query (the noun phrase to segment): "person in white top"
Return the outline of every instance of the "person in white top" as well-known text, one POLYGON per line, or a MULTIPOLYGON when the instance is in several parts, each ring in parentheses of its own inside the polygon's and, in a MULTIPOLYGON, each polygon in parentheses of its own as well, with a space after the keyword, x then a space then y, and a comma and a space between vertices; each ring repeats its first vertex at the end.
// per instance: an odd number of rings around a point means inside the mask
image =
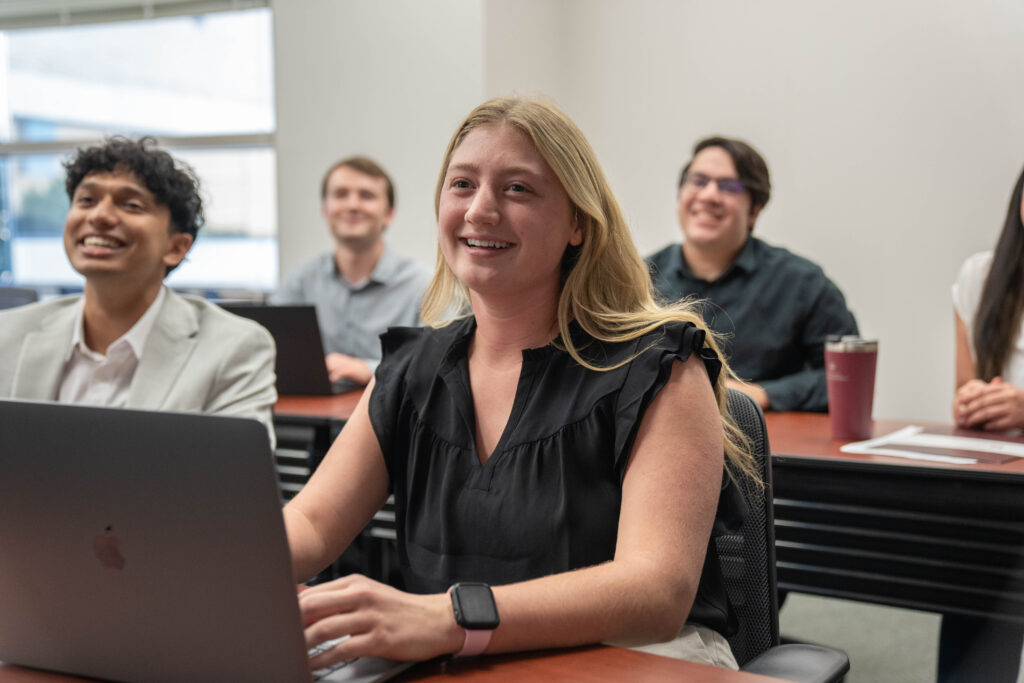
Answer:
POLYGON ((191 170, 155 146, 152 139, 135 140, 113 138, 100 145, 82 149, 66 164, 66 188, 72 204, 65 221, 64 246, 71 265, 85 277, 84 294, 50 300, 0 312, 0 397, 45 400, 128 408, 212 413, 261 419, 273 440, 271 409, 276 399, 273 340, 266 330, 252 322, 230 314, 204 300, 179 296, 162 284, 166 275, 184 260, 204 219, 197 180, 191 170))
POLYGON ((1022 329, 1024 306, 1024 205, 1022 201, 1023 172, 1016 183, 1004 227, 994 251, 978 253, 967 259, 953 288, 956 328, 956 393, 954 403, 954 416, 958 426, 994 430, 1024 427, 1024 335, 1022 329))
MULTIPOLYGON (((1024 429, 1024 278, 1024 174, 1023 170, 1013 190, 1003 229, 994 250, 973 255, 966 260, 953 287, 956 340, 956 391, 953 406, 954 419, 959 427, 991 430, 1024 429)), ((1011 622, 947 614, 943 618, 940 640, 938 674, 939 683, 984 682, 989 683, 1014 683, 1017 679, 1024 633, 1024 626, 1011 622)))

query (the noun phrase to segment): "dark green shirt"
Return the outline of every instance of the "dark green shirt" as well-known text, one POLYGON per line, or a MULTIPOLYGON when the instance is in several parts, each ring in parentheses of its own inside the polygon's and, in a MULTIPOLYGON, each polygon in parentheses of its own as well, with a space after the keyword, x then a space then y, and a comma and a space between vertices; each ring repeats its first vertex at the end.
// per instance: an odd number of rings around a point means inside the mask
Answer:
POLYGON ((739 378, 761 385, 770 396, 772 410, 826 411, 828 406, 824 359, 824 342, 827 335, 858 334, 856 320, 847 307, 842 293, 818 265, 787 250, 750 237, 733 263, 719 278, 711 282, 696 277, 684 259, 680 243, 672 244, 649 257, 655 287, 666 300, 673 301, 689 296, 707 299, 703 312, 706 323, 716 332, 726 335, 723 352, 739 378))

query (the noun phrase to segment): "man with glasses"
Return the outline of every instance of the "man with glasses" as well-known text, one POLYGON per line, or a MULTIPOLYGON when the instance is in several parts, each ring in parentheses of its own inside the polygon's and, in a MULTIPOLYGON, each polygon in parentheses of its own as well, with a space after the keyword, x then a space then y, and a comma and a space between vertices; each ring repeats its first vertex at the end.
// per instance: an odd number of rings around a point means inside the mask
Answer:
POLYGON ((677 214, 685 241, 670 245, 649 257, 655 289, 669 302, 688 296, 709 300, 704 307, 705 320, 714 331, 727 335, 723 347, 736 374, 746 382, 732 385, 752 396, 766 410, 826 411, 828 406, 824 362, 825 336, 857 334, 857 324, 839 289, 827 278, 820 267, 806 259, 752 237, 753 225, 770 198, 770 178, 766 163, 757 151, 743 141, 713 136, 696 144, 691 161, 684 168, 679 179, 677 214))

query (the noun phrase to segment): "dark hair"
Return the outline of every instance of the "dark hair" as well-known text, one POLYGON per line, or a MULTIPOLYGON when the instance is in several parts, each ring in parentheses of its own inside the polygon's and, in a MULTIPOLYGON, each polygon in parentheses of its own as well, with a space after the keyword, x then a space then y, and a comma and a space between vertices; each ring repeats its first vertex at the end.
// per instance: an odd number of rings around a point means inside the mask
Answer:
POLYGON ((199 181, 191 167, 180 161, 176 161, 169 153, 156 147, 156 141, 150 137, 144 137, 138 140, 117 136, 109 138, 101 145, 78 149, 75 157, 63 163, 66 173, 66 189, 69 199, 73 199, 75 191, 84 178, 92 173, 128 171, 135 175, 155 197, 158 203, 169 207, 171 231, 190 234, 194 239, 204 220, 202 201, 199 194, 199 181))
POLYGON ((1024 224, 1021 216, 1024 191, 1024 169, 1013 190, 1003 228, 994 250, 993 259, 983 289, 978 309, 974 321, 973 339, 977 357, 976 374, 982 380, 989 381, 1003 372, 1019 335, 1024 307, 1024 224))
POLYGON ((379 164, 366 156, 354 156, 339 161, 332 165, 323 176, 321 186, 321 200, 326 199, 328 181, 332 173, 339 168, 346 167, 375 178, 379 178, 385 181, 389 208, 395 208, 395 190, 392 180, 379 164))
MULTIPOLYGON (((693 150, 693 157, 708 147, 720 147, 730 155, 739 177, 750 194, 753 208, 765 206, 769 201, 771 190, 770 175, 765 161, 758 151, 742 140, 715 136, 698 141, 693 150)), ((693 160, 692 156, 680 173, 677 189, 682 186, 693 160)))

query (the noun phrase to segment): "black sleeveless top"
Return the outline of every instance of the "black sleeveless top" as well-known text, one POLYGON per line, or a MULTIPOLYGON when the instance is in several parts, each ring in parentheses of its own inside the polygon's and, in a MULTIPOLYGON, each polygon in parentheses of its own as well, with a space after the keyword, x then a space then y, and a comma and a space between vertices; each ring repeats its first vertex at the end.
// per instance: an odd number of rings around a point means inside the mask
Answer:
MULTIPOLYGON (((654 397, 669 379, 673 361, 696 353, 703 361, 713 382, 722 368, 718 356, 704 346, 704 333, 689 323, 674 323, 628 343, 610 344, 593 340, 574 324, 573 339, 585 358, 599 367, 613 365, 640 351, 640 355, 622 367, 602 372, 587 370, 556 345, 524 350, 520 378, 508 423, 491 457, 481 466, 475 446, 475 421, 466 356, 476 321, 469 317, 442 328, 392 328, 382 336, 383 354, 369 408, 372 425, 383 452, 395 499, 399 562, 406 590, 419 593, 442 592, 459 580, 502 585, 602 563, 614 558, 623 475, 641 420, 654 397)), ((715 553, 707 553, 699 589, 688 619, 730 636, 736 627, 715 553)), ((735 485, 725 475, 713 534, 732 532, 742 521, 745 504, 735 485)))

